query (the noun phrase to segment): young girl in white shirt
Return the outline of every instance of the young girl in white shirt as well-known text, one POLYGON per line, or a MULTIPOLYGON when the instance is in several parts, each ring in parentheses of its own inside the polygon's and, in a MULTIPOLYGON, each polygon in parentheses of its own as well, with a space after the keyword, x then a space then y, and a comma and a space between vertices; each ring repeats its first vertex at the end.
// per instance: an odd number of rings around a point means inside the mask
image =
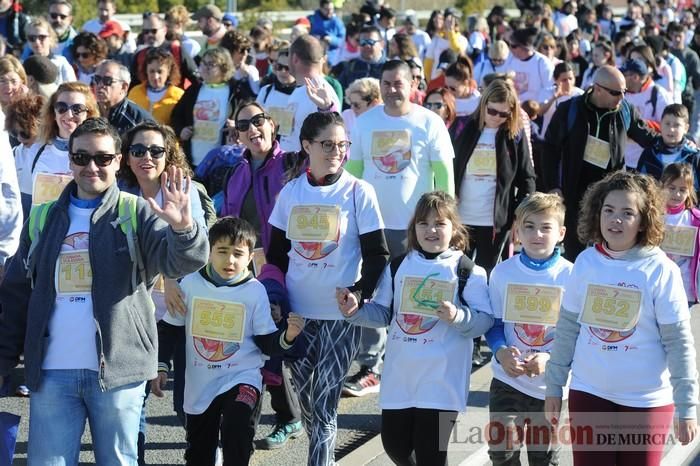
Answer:
POLYGON ((696 409, 698 391, 694 343, 691 331, 687 302, 679 269, 660 248, 664 232, 664 198, 654 179, 649 176, 618 171, 610 174, 589 188, 583 199, 578 231, 581 242, 594 244, 578 256, 563 297, 554 344, 545 374, 546 385, 545 416, 555 425, 561 425, 560 416, 562 391, 571 370, 569 405, 572 432, 593 428, 595 432, 587 440, 573 443, 574 465, 609 464, 628 465, 659 465, 676 405, 676 437, 684 445, 692 441, 697 432, 696 409), (664 439, 658 442, 643 441, 623 447, 596 443, 603 437, 598 433, 620 435, 634 434, 636 439, 664 439), (603 427, 627 425, 613 432, 603 427))
POLYGON ((661 177, 661 183, 665 192, 666 198, 665 234, 661 248, 666 252, 667 256, 679 266, 689 306, 698 301, 698 266, 700 250, 698 231, 700 224, 700 211, 695 206, 697 202, 697 196, 694 186, 694 172, 691 165, 684 163, 672 163, 665 168, 661 177))
POLYGON ((449 436, 458 413, 466 408, 472 349, 472 338, 483 334, 493 324, 485 270, 473 264, 463 253, 468 240, 467 231, 460 223, 455 200, 441 190, 422 194, 408 228, 408 253, 395 259, 384 271, 373 300, 362 303, 346 288, 337 290, 337 298, 341 312, 353 324, 368 327, 389 327, 379 403, 382 409, 382 423, 381 432, 384 449, 392 460, 398 465, 438 466, 446 463, 449 436), (415 451, 415 463, 410 459, 415 451))

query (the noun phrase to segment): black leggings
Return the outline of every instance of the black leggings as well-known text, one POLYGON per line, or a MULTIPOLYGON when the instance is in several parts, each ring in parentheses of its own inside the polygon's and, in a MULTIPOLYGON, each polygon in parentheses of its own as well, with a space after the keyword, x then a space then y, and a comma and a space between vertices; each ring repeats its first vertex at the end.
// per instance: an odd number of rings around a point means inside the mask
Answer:
POLYGON ((444 411, 433 409, 408 408, 395 410, 382 410, 381 438, 385 451, 391 460, 398 466, 442 466, 447 464, 447 449, 451 433, 458 415, 457 411, 444 411))
MULTIPOLYGON (((472 226, 466 225, 469 231, 468 255, 473 258, 476 251, 476 256, 474 262, 485 269, 488 275, 498 262, 499 254, 499 249, 503 241, 508 230, 504 229, 498 232, 494 233, 494 228, 491 226, 472 226)), ((507 256, 507 250, 504 250, 502 255, 507 256)))

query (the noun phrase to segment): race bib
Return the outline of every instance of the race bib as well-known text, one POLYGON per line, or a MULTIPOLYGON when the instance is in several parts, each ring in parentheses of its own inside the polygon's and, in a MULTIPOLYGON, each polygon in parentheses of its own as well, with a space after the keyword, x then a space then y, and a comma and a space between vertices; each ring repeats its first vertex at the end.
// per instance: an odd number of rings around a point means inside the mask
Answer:
POLYGON ((604 170, 608 167, 610 160, 610 150, 609 143, 593 136, 589 135, 587 139, 583 160, 604 170))
POLYGON ((266 259, 265 254, 263 248, 257 248, 253 250, 254 255, 253 256, 253 267, 254 275, 257 277, 260 273, 262 269, 262 266, 266 264, 266 259))
POLYGON ((293 207, 289 219, 287 231, 287 238, 293 241, 307 242, 335 241, 339 238, 340 214, 340 207, 331 205, 301 205, 293 207))
POLYGON ((469 160, 467 165, 466 172, 468 175, 479 176, 496 176, 496 154, 494 149, 476 148, 469 160))
POLYGON ((503 320, 504 322, 545 325, 548 326, 556 325, 558 319, 560 307, 562 290, 560 287, 552 286, 531 285, 512 283, 507 284, 503 320))
POLYGON ((205 121, 199 120, 194 120, 194 129, 192 138, 197 140, 215 143, 215 142, 219 141, 220 133, 220 125, 216 122, 205 121))
POLYGON ((683 256, 694 257, 695 253, 697 232, 698 232, 698 228, 693 226, 681 226, 665 225, 665 232, 663 241, 660 248, 667 253, 683 256))
POLYGON ((59 254, 58 267, 57 294, 82 294, 91 292, 92 276, 89 254, 88 250, 80 250, 78 251, 62 252, 59 254))
POLYGON ((213 300, 195 297, 192 303, 192 323, 191 325, 192 335, 196 337, 221 341, 240 343, 243 340, 246 311, 244 304, 225 301, 213 300))
POLYGON ((63 190, 73 179, 72 175, 41 173, 37 173, 34 183, 32 197, 32 204, 36 205, 55 200, 59 197, 63 190))
POLYGON ((437 317, 436 310, 441 301, 453 301, 457 284, 455 281, 438 280, 424 277, 404 276, 401 294, 401 304, 399 310, 400 314, 415 314, 433 317, 437 317))
POLYGON ((288 107, 284 108, 280 107, 271 107, 267 110, 272 119, 277 125, 277 134, 284 136, 291 136, 294 125, 294 116, 295 112, 292 107, 288 107))
POLYGON ((635 327, 639 318, 641 307, 642 291, 623 287, 588 284, 584 307, 579 317, 580 323, 600 328, 618 331, 628 331, 635 327))
POLYGON ((372 134, 370 154, 375 165, 379 171, 389 174, 394 174, 400 172, 410 165, 412 156, 411 151, 411 132, 408 130, 399 130, 395 131, 374 131, 372 134))

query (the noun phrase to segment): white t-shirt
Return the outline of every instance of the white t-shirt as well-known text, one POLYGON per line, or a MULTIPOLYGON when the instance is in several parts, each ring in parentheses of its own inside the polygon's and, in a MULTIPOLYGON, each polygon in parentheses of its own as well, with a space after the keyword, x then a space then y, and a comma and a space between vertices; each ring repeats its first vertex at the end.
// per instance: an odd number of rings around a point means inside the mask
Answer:
POLYGON ((186 298, 187 314, 179 318, 186 328, 186 368, 185 372, 184 411, 189 414, 201 414, 208 408, 214 398, 239 384, 247 384, 262 390, 262 376, 260 370, 268 358, 254 342, 253 336, 273 334, 277 329, 272 319, 269 301, 264 286, 254 278, 233 286, 217 286, 203 277, 198 271, 182 279, 180 286, 186 298), (232 325, 231 333, 227 333, 227 321, 232 325), (225 334, 225 339, 210 338, 225 334), (217 325, 217 316, 221 325, 217 325))
POLYGON ((49 59, 58 69, 58 74, 56 79, 55 84, 59 85, 65 82, 71 82, 76 81, 76 76, 74 70, 66 58, 61 55, 55 54, 49 59))
POLYGON ((609 259, 591 246, 578 256, 563 298, 563 309, 580 315, 583 309, 589 284, 619 287, 612 293, 621 293, 626 289, 642 298, 639 306, 623 303, 618 304, 618 310, 634 312, 635 308, 640 308, 639 321, 630 331, 619 331, 595 327, 582 323, 576 344, 572 365, 571 389, 583 391, 624 406, 645 408, 673 404, 672 389, 669 372, 659 330, 659 325, 673 324, 690 318, 682 279, 679 268, 657 247, 651 256, 632 261, 609 259))
MULTIPOLYGON (((429 45, 425 53, 425 58, 433 60, 431 76, 435 76, 441 53, 450 47, 450 42, 446 39, 437 35, 435 35, 429 45)), ((457 41, 459 48, 458 54, 459 53, 465 54, 469 46, 468 40, 463 34, 457 34, 457 41)))
POLYGON ((257 96, 256 101, 262 105, 271 116, 276 125, 276 133, 281 136, 288 136, 291 134, 294 118, 294 107, 289 105, 290 95, 275 90, 273 83, 262 87, 260 92, 257 96))
MULTIPOLYGON (((638 93, 627 92, 624 99, 637 109, 642 119, 660 122, 665 107, 673 103, 673 98, 671 94, 658 84, 653 83, 644 90, 638 93), (652 89, 657 87, 656 106, 655 111, 652 103, 652 89)), ((636 168, 643 149, 638 143, 628 138, 625 148, 625 160, 626 166, 636 168)))
MULTIPOLYGON (((118 22, 127 35, 127 39, 125 44, 122 49, 124 51, 130 53, 134 53, 137 48, 134 34, 131 34, 131 29, 129 24, 119 20, 115 17, 113 17, 109 20, 118 22)), ((99 18, 94 18, 87 21, 83 24, 82 31, 89 32, 99 36, 100 32, 103 28, 105 24, 100 22, 99 18)))
POLYGON ((334 184, 322 186, 311 186, 305 173, 286 184, 280 193, 269 219, 271 225, 286 232, 287 237, 291 242, 286 283, 292 310, 306 318, 325 320, 342 320, 343 316, 338 309, 335 295, 336 287, 349 287, 359 281, 362 258, 359 236, 384 228, 374 189, 367 183, 344 171, 334 184))
POLYGON ((454 155, 454 151, 446 126, 440 117, 431 111, 414 104, 410 112, 404 116, 394 117, 386 114, 383 105, 378 105, 362 114, 356 121, 351 140, 353 144, 350 154, 350 160, 361 160, 364 166, 363 179, 370 183, 376 191, 386 228, 394 230, 406 230, 420 195, 434 189, 434 180, 431 162, 439 161, 451 166, 454 155))
POLYGON ((32 178, 31 167, 35 153, 34 146, 25 146, 24 144, 20 143, 13 149, 14 159, 18 182, 21 193, 32 195, 32 185, 33 187, 32 178))
MULTIPOLYGON (((691 263, 696 258, 692 255, 686 255, 682 248, 674 250, 675 254, 670 251, 665 251, 667 255, 680 269, 685 291, 688 302, 694 302, 695 300, 691 293, 692 285, 691 263)), ((690 227, 695 229, 695 234, 681 233, 682 236, 686 234, 688 238, 692 236, 692 243, 684 240, 685 245, 691 245, 695 249, 697 242, 697 228, 692 226, 691 213, 687 208, 678 214, 665 214, 666 235, 669 235, 670 227, 690 227)), ((678 248, 679 243, 674 241, 672 244, 673 249, 678 248)), ((662 249, 666 249, 664 244, 661 245, 662 249)), ((693 230, 685 230, 687 232, 693 230)))
POLYGON ((455 99, 456 112, 457 116, 466 116, 472 114, 476 110, 479 105, 481 95, 478 90, 474 90, 471 95, 465 98, 461 98, 455 99))
MULTIPOLYGON (((563 95, 557 98, 544 115, 541 129, 539 134, 540 138, 544 139, 546 131, 557 108, 560 104, 569 100, 572 98, 583 94, 585 92, 583 90, 577 87, 573 87, 571 95, 563 95)), ((554 93, 550 94, 550 100, 552 98, 554 93)))
MULTIPOLYGON (((540 285, 560 289, 559 301, 574 265, 563 258, 559 258, 556 263, 546 270, 533 270, 523 264, 520 257, 516 255, 496 266, 491 273, 489 281, 489 291, 494 317, 503 320, 506 307, 508 284, 533 286, 540 285)), ((555 326, 525 323, 503 322, 506 345, 516 347, 521 353, 521 358, 525 358, 531 354, 541 352, 551 352, 555 333, 555 326)), ((507 384, 526 395, 542 400, 545 398, 545 385, 544 374, 532 378, 524 375, 516 378, 507 375, 499 362, 493 357, 492 362, 493 377, 507 384)))
POLYGON ((229 106, 230 90, 227 84, 212 86, 203 83, 193 109, 194 122, 191 143, 193 166, 199 165, 211 150, 221 145, 221 132, 229 113, 229 106))
POLYGON ((418 57, 423 61, 425 60, 425 56, 428 49, 431 43, 431 39, 429 35, 424 30, 416 29, 414 33, 410 35, 418 53, 418 57))
POLYGON ((460 186, 458 204, 460 218, 463 224, 473 226, 493 226, 497 178, 496 179, 497 167, 495 141, 497 128, 488 128, 484 127, 476 146, 468 162, 465 173, 460 186))
MULTIPOLYGON (((250 87, 254 94, 258 94, 260 90, 260 74, 257 68, 252 65, 243 64, 240 66, 245 67, 247 73, 247 77, 248 83, 250 87)), ((240 69, 236 69, 234 76, 234 79, 239 80, 243 79, 243 75, 240 69)))
MULTIPOLYGON (((413 295, 422 280, 429 276, 431 289, 440 291, 430 293, 420 292, 423 297, 434 301, 451 300, 457 307, 461 305, 457 297, 458 281, 457 270, 462 253, 451 249, 431 261, 414 251, 408 253, 398 269, 394 281, 393 297, 390 270, 387 266, 380 281, 373 301, 389 308, 393 298, 394 306, 392 319, 388 329, 386 351, 379 402, 381 409, 403 409, 413 407, 431 409, 462 411, 466 410, 473 343, 471 338, 466 338, 447 323, 435 317, 407 312, 412 309, 415 301, 401 297, 413 295)), ((471 309, 491 314, 491 310, 485 269, 475 265, 467 281, 462 295, 471 309)))
MULTIPOLYGON (((287 108, 294 113, 292 124, 292 128, 288 136, 282 136, 280 139, 280 148, 286 152, 297 152, 301 150, 301 147, 299 139, 301 126, 308 115, 315 112, 319 111, 318 107, 311 101, 307 94, 306 85, 302 85, 294 90, 288 100, 287 108)), ((336 93, 327 81, 323 77, 315 79, 318 85, 325 87, 332 99, 336 109, 340 110, 341 106, 336 93)))
POLYGON ((48 343, 42 369, 88 369, 97 371, 99 367, 95 336, 97 331, 93 315, 91 258, 89 252, 89 239, 90 221, 94 208, 81 208, 71 204, 68 211, 71 222, 66 236, 62 244, 55 270, 55 279, 56 299, 54 309, 48 324, 48 343))
POLYGON ((553 84, 553 72, 554 66, 551 61, 538 52, 534 52, 534 55, 524 61, 517 58, 511 54, 509 59, 506 63, 505 68, 511 71, 515 72, 514 84, 519 96, 520 102, 524 102, 528 100, 534 100, 538 102, 543 102, 548 95, 553 84))

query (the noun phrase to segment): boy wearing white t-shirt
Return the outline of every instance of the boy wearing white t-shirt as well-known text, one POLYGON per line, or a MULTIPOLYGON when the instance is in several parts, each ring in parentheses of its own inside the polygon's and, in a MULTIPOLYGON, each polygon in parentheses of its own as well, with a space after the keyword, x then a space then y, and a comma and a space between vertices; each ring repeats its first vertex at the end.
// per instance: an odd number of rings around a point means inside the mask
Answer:
MULTIPOLYGON (((550 430, 543 414, 545 394, 544 370, 552 346, 563 288, 570 275, 573 265, 561 256, 556 245, 563 240, 566 230, 564 223, 565 208, 561 198, 553 194, 535 193, 523 201, 515 211, 517 235, 522 247, 520 254, 497 265, 491 273, 489 291, 495 323, 486 335, 489 346, 495 354, 489 404, 490 422, 522 433, 527 422, 530 434, 526 439, 529 465, 542 465, 557 464, 558 449, 547 436, 537 436, 550 430)), ((489 442, 489 455, 494 465, 511 464, 514 457, 519 458, 522 438, 509 439, 513 442, 504 442, 494 439, 489 442)))
MULTIPOLYGON (((253 277, 249 270, 256 238, 255 230, 247 221, 238 218, 223 217, 210 229, 209 238, 211 248, 209 262, 205 268, 182 279, 180 286, 186 298, 187 312, 182 318, 187 335, 184 410, 187 415, 187 448, 185 454, 186 465, 213 464, 220 436, 225 464, 248 465, 255 431, 249 420, 259 401, 262 384, 261 369, 268 356, 280 354, 291 347, 304 326, 304 319, 292 312, 287 318, 287 330, 278 330, 272 318, 270 306, 264 286, 253 277)), ((155 396, 162 396, 161 389, 167 379, 167 373, 161 372, 151 386, 155 396)))

